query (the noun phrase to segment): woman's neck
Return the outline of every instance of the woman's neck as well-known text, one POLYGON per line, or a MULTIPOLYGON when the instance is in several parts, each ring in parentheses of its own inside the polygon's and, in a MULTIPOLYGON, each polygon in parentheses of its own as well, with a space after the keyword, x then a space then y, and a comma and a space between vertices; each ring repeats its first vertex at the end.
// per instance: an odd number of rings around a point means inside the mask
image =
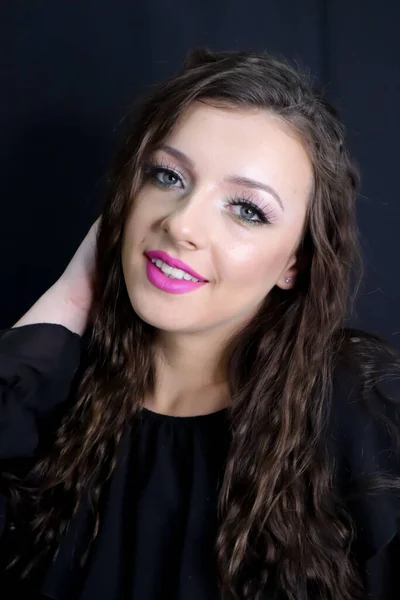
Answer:
POLYGON ((227 373, 223 349, 216 344, 213 346, 204 339, 195 338, 195 336, 165 336, 157 346, 156 359, 156 378, 154 392, 145 399, 145 406, 152 411, 177 416, 186 416, 212 413, 229 405, 227 373))

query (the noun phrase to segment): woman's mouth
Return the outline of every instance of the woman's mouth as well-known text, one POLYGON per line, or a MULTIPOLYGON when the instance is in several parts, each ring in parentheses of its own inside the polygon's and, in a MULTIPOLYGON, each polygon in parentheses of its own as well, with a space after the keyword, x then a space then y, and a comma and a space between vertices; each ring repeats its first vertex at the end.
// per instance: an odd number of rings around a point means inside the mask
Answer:
POLYGON ((183 294, 194 290, 208 283, 205 281, 201 281, 181 269, 177 269, 168 265, 159 259, 151 259, 147 256, 146 265, 146 271, 147 277, 150 283, 159 289, 165 292, 175 294, 183 294))
POLYGON ((197 282, 200 280, 192 276, 184 270, 172 267, 166 263, 159 259, 151 259, 151 262, 157 266, 166 276, 172 279, 184 280, 197 282))
POLYGON ((171 256, 166 252, 159 250, 153 250, 145 253, 147 257, 151 260, 163 271, 165 275, 169 275, 176 279, 182 279, 198 281, 207 282, 207 279, 195 271, 188 265, 179 259, 171 256))

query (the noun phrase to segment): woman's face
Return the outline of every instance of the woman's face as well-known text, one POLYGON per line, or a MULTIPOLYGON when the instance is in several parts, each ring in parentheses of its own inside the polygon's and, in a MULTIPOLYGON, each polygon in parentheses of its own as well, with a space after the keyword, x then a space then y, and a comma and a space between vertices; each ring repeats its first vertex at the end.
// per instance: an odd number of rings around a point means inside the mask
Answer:
MULTIPOLYGON (((187 109, 161 147, 152 154, 146 169, 146 181, 133 201, 124 230, 122 250, 122 267, 129 297, 134 310, 143 320, 164 331, 188 333, 212 330, 233 330, 250 320, 274 285, 287 289, 296 284, 296 247, 300 240, 312 184, 312 167, 308 155, 291 130, 265 111, 217 108, 196 101, 187 109), (152 251, 166 252, 164 263, 176 258, 202 277, 203 283, 169 278, 161 270, 163 263, 153 264, 146 254, 152 251), (286 275, 292 276, 290 284, 284 281, 286 275)), ((183 277, 182 271, 172 271, 171 276, 183 277)))

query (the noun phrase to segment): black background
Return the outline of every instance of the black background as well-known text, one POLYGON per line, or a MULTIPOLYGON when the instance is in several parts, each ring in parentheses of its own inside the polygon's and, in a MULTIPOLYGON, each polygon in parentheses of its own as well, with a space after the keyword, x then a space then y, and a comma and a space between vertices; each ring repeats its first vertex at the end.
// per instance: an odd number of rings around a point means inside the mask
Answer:
POLYGON ((400 207, 398 185, 400 169, 400 53, 399 49, 400 3, 396 0, 186 0, 78 0, 3 0, 0 7, 0 45, 2 90, 0 97, 1 206, 0 219, 0 328, 11 326, 60 275, 98 213, 98 204, 105 186, 106 171, 119 135, 119 124, 134 98, 148 86, 174 72, 189 48, 202 44, 214 49, 263 49, 297 59, 308 68, 339 109, 348 129, 349 143, 362 170, 362 188, 357 211, 366 265, 366 278, 351 323, 384 336, 400 348, 400 207))

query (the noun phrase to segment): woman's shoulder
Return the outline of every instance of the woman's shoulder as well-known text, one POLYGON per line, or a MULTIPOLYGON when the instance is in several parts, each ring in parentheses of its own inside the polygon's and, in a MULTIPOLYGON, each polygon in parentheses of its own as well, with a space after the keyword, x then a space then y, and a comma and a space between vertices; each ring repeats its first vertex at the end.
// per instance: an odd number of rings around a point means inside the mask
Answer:
MULTIPOLYGON (((346 328, 340 349, 337 354, 333 369, 332 386, 331 415, 336 434, 344 448, 349 450, 357 447, 365 453, 365 449, 374 443, 378 444, 378 449, 383 450, 383 446, 388 446, 391 461, 388 467, 394 465, 393 458, 396 452, 400 453, 400 352, 392 345, 379 336, 360 330, 346 328)), ((381 463, 385 464, 384 455, 381 451, 380 456, 381 463)))
POLYGON ((400 427, 400 351, 383 338, 363 330, 347 328, 343 330, 343 337, 333 365, 332 389, 333 393, 332 409, 333 413, 337 412, 345 424, 350 419, 358 418, 357 422, 349 421, 348 426, 353 427, 360 423, 368 424, 386 422, 386 426, 393 429, 394 434, 396 427, 400 427))
POLYGON ((383 338, 362 330, 346 329, 340 350, 337 355, 333 372, 329 440, 334 451, 335 465, 335 482, 356 525, 359 549, 367 560, 389 543, 397 533, 397 520, 400 516, 400 352, 383 338))

